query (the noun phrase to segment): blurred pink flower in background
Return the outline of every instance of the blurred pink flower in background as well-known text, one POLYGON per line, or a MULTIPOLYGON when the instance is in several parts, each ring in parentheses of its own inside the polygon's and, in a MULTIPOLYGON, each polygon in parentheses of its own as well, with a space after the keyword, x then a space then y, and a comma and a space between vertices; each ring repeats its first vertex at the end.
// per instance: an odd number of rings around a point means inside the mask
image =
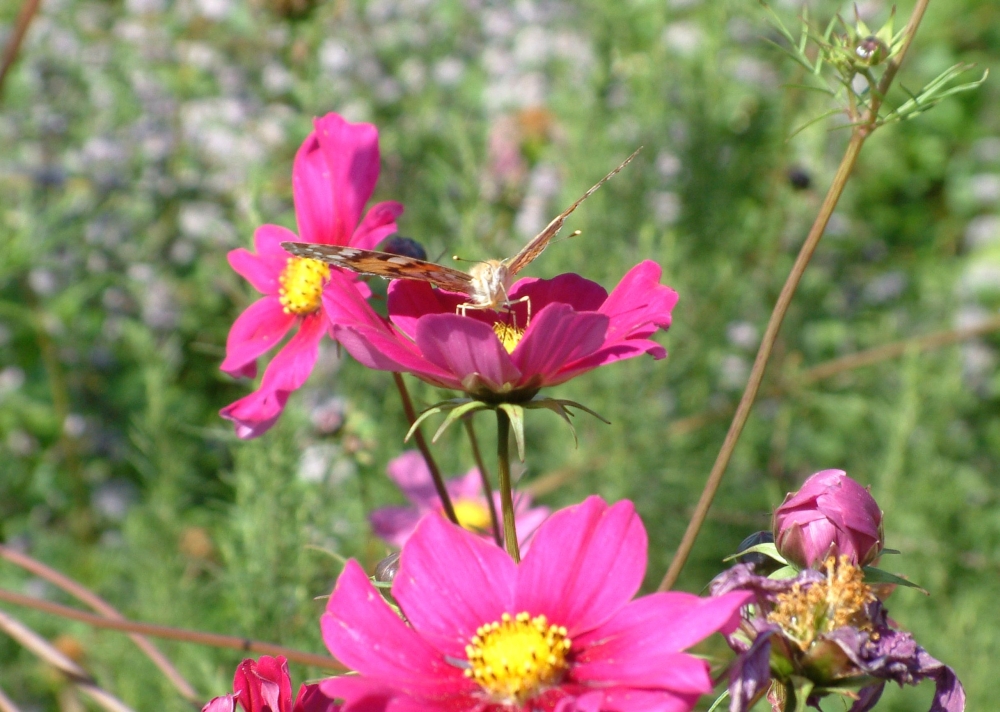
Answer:
POLYGON ((511 303, 528 296, 532 308, 530 321, 523 301, 504 311, 470 310, 463 317, 455 309, 468 300, 462 295, 432 289, 427 283, 402 280, 391 282, 388 297, 389 322, 377 315, 360 295, 338 301, 324 300, 333 324, 334 335, 354 358, 370 368, 411 373, 433 385, 459 390, 487 401, 528 401, 543 387, 560 384, 597 367, 644 354, 660 359, 667 354, 663 347, 649 338, 659 329, 668 329, 678 294, 660 283, 661 268, 653 261, 644 261, 628 272, 610 295, 599 285, 574 274, 564 274, 551 279, 520 279, 508 292, 511 303))
POLYGON ((855 565, 864 566, 874 561, 883 549, 882 511, 867 489, 852 479, 843 470, 825 470, 816 473, 808 478, 798 492, 788 494, 773 516, 773 531, 777 548, 785 558, 801 567, 813 567, 823 563, 830 557, 846 556, 855 565))
POLYGON ((227 341, 226 357, 220 368, 232 376, 255 377, 258 357, 278 344, 294 326, 299 328, 269 363, 258 390, 222 409, 220 415, 234 422, 239 438, 255 438, 270 428, 281 414, 290 393, 303 385, 317 360, 320 340, 331 326, 322 304, 344 299, 346 294, 364 301, 369 295, 368 287, 351 275, 315 260, 293 257, 280 247, 281 241, 301 241, 371 248, 396 229, 395 220, 404 208, 397 202, 376 203, 362 218, 363 209, 374 189, 379 173, 378 131, 372 124, 350 124, 336 114, 329 114, 314 121, 315 129, 301 146, 294 160, 292 182, 299 234, 278 225, 262 225, 254 234, 256 253, 242 248, 229 252, 229 265, 265 296, 246 309, 233 324, 227 341))
POLYGON ((328 696, 344 700, 343 711, 384 710, 472 712, 546 710, 595 710, 686 712, 713 686, 707 662, 682 651, 717 631, 733 632, 740 621, 739 610, 753 595, 742 592, 707 600, 687 593, 658 593, 632 600, 641 585, 646 567, 647 535, 630 501, 610 506, 597 496, 558 512, 542 524, 522 562, 516 565, 505 551, 433 514, 424 518, 403 549, 391 594, 405 616, 405 622, 388 606, 355 560, 347 562, 321 620, 324 639, 333 656, 359 674, 332 678, 319 683, 328 696))
MULTIPOLYGON (((370 514, 371 525, 375 534, 393 546, 402 547, 416 529, 421 517, 432 512, 441 512, 441 505, 426 463, 418 451, 408 451, 388 463, 387 473, 411 502, 412 506, 390 506, 377 509, 370 514)), ((486 497, 483 492, 480 471, 476 467, 463 476, 446 480, 446 486, 460 524, 468 530, 493 540, 491 520, 486 497)), ((523 546, 549 514, 548 507, 532 507, 530 494, 514 492, 515 519, 519 542, 523 546)), ((501 505, 499 492, 494 492, 495 507, 499 517, 501 505)))

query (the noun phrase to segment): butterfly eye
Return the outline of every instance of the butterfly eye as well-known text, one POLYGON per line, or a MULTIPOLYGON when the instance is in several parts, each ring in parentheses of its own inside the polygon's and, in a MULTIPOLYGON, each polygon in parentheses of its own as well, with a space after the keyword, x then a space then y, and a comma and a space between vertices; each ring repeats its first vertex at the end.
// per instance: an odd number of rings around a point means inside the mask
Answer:
POLYGON ((418 242, 411 238, 395 235, 386 239, 379 245, 378 250, 384 252, 413 258, 426 261, 428 257, 423 246, 418 242))
POLYGON ((380 583, 388 584, 392 583, 399 568, 400 552, 390 554, 376 564, 374 576, 375 580, 380 583))

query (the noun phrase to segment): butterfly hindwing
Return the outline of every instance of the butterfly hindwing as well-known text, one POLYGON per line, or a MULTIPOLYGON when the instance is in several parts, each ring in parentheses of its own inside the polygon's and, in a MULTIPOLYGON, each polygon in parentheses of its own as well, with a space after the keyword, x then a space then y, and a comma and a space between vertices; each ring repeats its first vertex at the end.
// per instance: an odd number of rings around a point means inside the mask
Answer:
POLYGON ((631 162, 642 149, 641 146, 627 158, 616 168, 609 173, 593 186, 568 208, 556 217, 536 236, 530 241, 514 256, 505 261, 509 273, 513 276, 522 270, 543 252, 552 238, 559 232, 568 216, 576 210, 578 206, 588 198, 607 181, 623 169, 627 164, 631 162))
POLYGON ((297 242, 283 242, 280 246, 295 256, 317 260, 361 274, 377 276, 388 279, 406 279, 427 282, 445 290, 469 294, 473 292, 470 275, 461 271, 426 261, 402 255, 344 246, 297 242))

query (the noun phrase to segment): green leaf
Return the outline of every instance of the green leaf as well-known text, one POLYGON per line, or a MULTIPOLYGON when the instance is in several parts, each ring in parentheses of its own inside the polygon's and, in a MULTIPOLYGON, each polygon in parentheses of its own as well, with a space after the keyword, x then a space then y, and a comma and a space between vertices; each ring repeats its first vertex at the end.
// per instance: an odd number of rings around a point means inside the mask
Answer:
POLYGON ((780 555, 774 543, 761 543, 748 548, 727 557, 722 561, 730 561, 749 553, 761 553, 778 562, 786 566, 790 564, 785 558, 780 555))
POLYGON ((789 565, 781 568, 775 571, 768 576, 768 578, 776 580, 781 580, 793 578, 801 572, 793 566, 789 565))
POLYGON ((927 590, 916 584, 898 575, 870 566, 864 567, 865 579, 866 583, 890 583, 916 589, 929 596, 930 594, 927 590))
POLYGON ((814 683, 810 680, 806 678, 792 675, 791 684, 794 696, 794 712, 807 712, 807 700, 814 687, 814 683))

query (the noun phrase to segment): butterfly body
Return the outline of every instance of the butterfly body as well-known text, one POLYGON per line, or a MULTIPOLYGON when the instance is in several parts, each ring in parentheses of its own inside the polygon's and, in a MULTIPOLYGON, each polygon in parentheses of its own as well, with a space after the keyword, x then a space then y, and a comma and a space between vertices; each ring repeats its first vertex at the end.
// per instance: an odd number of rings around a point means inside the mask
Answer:
POLYGON ((465 294, 469 301, 458 308, 460 312, 470 309, 496 309, 510 306, 509 289, 518 273, 539 256, 562 227, 567 217, 588 197, 632 160, 639 153, 638 149, 615 169, 609 173, 568 208, 555 218, 514 256, 503 260, 489 260, 476 263, 468 273, 449 267, 405 255, 362 249, 346 246, 298 242, 284 242, 280 245, 291 254, 299 257, 317 260, 364 275, 373 275, 388 279, 405 279, 427 282, 441 289, 465 294))

